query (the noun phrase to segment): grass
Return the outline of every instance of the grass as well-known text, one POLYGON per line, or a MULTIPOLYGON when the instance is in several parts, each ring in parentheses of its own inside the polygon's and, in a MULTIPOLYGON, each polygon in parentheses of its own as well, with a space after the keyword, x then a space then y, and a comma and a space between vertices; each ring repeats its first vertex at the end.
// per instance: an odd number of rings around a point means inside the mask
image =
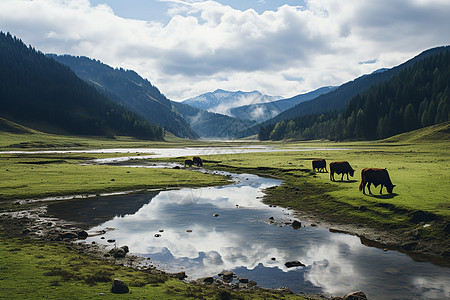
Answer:
POLYGON ((232 299, 306 299, 295 295, 284 295, 280 293, 260 290, 248 291, 233 291, 207 286, 198 286, 182 282, 164 275, 158 275, 100 261, 80 253, 75 246, 27 240, 0 234, 0 299, 96 299, 100 296, 107 299, 169 299, 220 299, 221 295, 225 295, 232 299), (124 295, 118 295, 110 292, 112 281, 115 277, 122 280, 129 286, 131 293, 124 295))
POLYGON ((228 178, 222 176, 205 174, 182 169, 157 169, 91 165, 80 165, 79 163, 86 159, 102 157, 106 154, 87 155, 73 154, 68 154, 6 154, 0 155, 0 198, 9 199, 40 198, 50 196, 105 193, 141 189, 156 189, 178 187, 205 186, 218 185, 226 183, 228 178))

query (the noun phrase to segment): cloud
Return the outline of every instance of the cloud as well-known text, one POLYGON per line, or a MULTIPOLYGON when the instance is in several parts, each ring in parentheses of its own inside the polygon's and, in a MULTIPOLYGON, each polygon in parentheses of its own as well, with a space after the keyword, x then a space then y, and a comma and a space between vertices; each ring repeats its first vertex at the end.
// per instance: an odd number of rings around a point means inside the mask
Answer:
POLYGON ((180 100, 219 88, 231 90, 258 90, 265 94, 291 96, 323 86, 341 84, 365 73, 369 73, 377 69, 396 65, 428 48, 449 43, 450 13, 450 2, 442 0, 351 1, 327 0, 306 1, 306 6, 282 5, 277 10, 258 13, 252 9, 241 11, 215 1, 164 0, 169 6, 168 13, 172 19, 166 24, 155 22, 121 18, 107 5, 93 5, 87 0, 1 0, 0 5, 0 29, 12 33, 42 51, 63 54, 83 55, 98 59, 112 66, 132 69, 148 79, 170 98, 180 100), (299 78, 299 80, 288 80, 284 78, 299 78))

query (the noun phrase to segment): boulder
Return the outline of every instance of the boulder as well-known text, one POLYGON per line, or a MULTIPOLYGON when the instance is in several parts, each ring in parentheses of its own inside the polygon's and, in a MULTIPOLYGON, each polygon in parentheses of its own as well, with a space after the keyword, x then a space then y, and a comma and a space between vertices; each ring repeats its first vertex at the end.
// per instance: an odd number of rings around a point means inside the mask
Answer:
POLYGON ((249 281, 249 279, 247 278, 239 278, 239 282, 242 283, 248 283, 249 281))
POLYGON ((206 284, 212 284, 214 282, 214 278, 212 277, 205 277, 201 279, 201 283, 202 282, 206 284))
POLYGON ((227 271, 222 274, 222 279, 226 282, 231 282, 233 279, 234 273, 230 271, 227 271))
POLYGON ((65 232, 67 233, 63 233, 59 235, 56 239, 57 240, 68 240, 77 239, 78 237, 78 235, 74 233, 70 232, 65 232))
POLYGON ((343 297, 343 300, 367 300, 367 298, 365 294, 361 291, 357 291, 348 294, 343 297))
POLYGON ((417 210, 419 211, 416 211, 411 214, 410 215, 409 221, 416 224, 419 223, 424 222, 428 222, 436 220, 436 215, 432 213, 428 213, 421 210, 417 210))
POLYGON ((77 232, 78 238, 82 239, 86 239, 88 237, 88 233, 86 231, 82 230, 82 231, 77 232))
POLYGON ((188 277, 184 271, 183 272, 175 273, 171 275, 174 278, 181 280, 183 280, 188 277))
POLYGON ((304 266, 306 265, 296 260, 294 261, 289 261, 285 263, 285 266, 288 268, 296 267, 300 266, 304 266))
POLYGON ((301 228, 302 225, 301 222, 300 222, 296 220, 294 220, 291 225, 294 229, 298 229, 301 228))
POLYGON ((129 251, 129 247, 125 245, 119 248, 121 249, 126 253, 130 252, 129 251))
POLYGON ((118 279, 114 279, 111 290, 112 293, 119 294, 124 294, 129 292, 129 288, 128 287, 123 281, 118 279))

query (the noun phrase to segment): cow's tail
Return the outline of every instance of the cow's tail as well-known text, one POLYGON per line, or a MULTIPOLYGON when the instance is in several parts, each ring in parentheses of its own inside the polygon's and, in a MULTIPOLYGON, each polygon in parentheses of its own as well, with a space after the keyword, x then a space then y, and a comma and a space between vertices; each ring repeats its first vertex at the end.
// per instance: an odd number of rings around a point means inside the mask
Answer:
POLYGON ((359 191, 362 191, 363 190, 364 180, 365 182, 364 175, 364 168, 361 172, 361 182, 359 186, 359 191))

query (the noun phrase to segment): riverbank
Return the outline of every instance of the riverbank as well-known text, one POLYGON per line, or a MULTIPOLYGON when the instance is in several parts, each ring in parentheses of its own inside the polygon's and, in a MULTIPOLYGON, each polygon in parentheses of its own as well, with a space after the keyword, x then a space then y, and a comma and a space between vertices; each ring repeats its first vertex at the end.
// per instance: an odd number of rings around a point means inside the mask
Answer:
POLYGON ((414 144, 382 143, 350 145, 345 145, 346 150, 340 151, 329 150, 275 153, 241 154, 213 156, 207 158, 214 162, 205 164, 208 168, 267 176, 283 180, 283 185, 266 190, 265 203, 294 209, 300 217, 314 223, 321 223, 329 228, 360 236, 364 244, 377 247, 402 251, 419 260, 428 260, 444 266, 450 266, 450 200, 448 196, 450 175, 449 171, 450 161, 448 149, 449 143, 447 139, 440 142, 414 144), (366 195, 358 191, 360 170, 367 167, 387 168, 393 182, 397 186, 392 194, 379 194, 379 189, 372 188, 374 195, 366 195), (347 160, 356 171, 354 177, 340 182, 340 175, 335 183, 329 180, 329 173, 316 173, 311 170, 311 160, 324 157, 328 162, 347 160))

